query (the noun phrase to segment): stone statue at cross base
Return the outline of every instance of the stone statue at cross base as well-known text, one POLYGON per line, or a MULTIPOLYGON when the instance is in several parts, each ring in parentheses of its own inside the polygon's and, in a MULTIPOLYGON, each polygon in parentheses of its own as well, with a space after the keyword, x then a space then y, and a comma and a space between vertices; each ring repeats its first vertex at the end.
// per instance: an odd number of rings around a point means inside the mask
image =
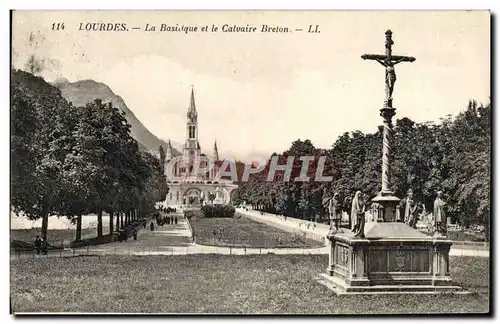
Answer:
POLYGON ((408 192, 407 197, 400 201, 400 207, 404 207, 404 223, 413 228, 416 228, 417 220, 417 216, 416 214, 418 205, 417 204, 417 203, 413 197, 413 193, 412 189, 409 189, 408 192))
POLYGON ((353 200, 352 201, 351 216, 352 226, 352 230, 355 236, 355 237, 364 238, 365 236, 364 230, 365 224, 365 210, 366 206, 363 199, 363 195, 361 191, 357 191, 353 200))
POLYGON ((339 194, 338 192, 335 192, 332 199, 330 199, 328 209, 330 221, 330 233, 337 232, 343 232, 339 225, 342 215, 342 206, 340 201, 339 194))
POLYGON ((435 232, 434 236, 439 237, 446 237, 447 233, 447 220, 445 211, 446 203, 443 199, 443 191, 438 191, 436 200, 434 202, 433 214, 434 218, 435 226, 435 232))

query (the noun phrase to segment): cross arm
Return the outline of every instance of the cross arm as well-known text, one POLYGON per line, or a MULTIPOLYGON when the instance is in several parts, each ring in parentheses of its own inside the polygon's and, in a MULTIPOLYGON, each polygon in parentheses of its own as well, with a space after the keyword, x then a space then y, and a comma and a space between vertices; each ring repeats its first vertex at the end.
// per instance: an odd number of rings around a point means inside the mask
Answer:
POLYGON ((365 54, 360 57, 365 60, 367 59, 370 60, 385 60, 387 56, 385 55, 369 54, 365 54))
MULTIPOLYGON (((372 54, 365 54, 361 56, 362 59, 375 60, 382 60, 382 61, 386 60, 387 56, 386 55, 372 54)), ((411 62, 415 61, 415 57, 403 56, 393 55, 395 56, 391 56, 391 61, 404 62, 411 62)))
POLYGON ((391 59, 394 61, 403 62, 412 62, 416 60, 414 57, 405 56, 401 56, 396 55, 392 56, 391 55, 391 59))

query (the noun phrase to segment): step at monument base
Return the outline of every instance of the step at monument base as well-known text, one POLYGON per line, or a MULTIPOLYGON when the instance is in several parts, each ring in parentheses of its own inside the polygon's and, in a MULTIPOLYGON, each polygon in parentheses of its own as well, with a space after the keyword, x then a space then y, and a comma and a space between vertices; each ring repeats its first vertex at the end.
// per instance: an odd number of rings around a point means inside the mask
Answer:
POLYGON ((390 295, 397 294, 469 294, 470 292, 465 290, 459 286, 453 285, 442 286, 425 284, 426 285, 400 285, 394 284, 366 286, 351 286, 347 285, 341 280, 326 273, 322 273, 315 280, 334 292, 338 295, 377 295, 386 294, 390 295))

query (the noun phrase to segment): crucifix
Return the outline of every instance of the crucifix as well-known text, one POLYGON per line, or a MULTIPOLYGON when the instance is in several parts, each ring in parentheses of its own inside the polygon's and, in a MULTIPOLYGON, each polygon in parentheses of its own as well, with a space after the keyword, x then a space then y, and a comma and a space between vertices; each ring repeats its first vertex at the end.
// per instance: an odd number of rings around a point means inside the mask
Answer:
POLYGON ((382 168, 382 186, 381 191, 378 196, 372 200, 381 206, 377 221, 398 221, 396 218, 396 207, 399 201, 391 190, 391 162, 392 150, 391 146, 392 140, 392 118, 395 114, 395 109, 392 105, 392 96, 396 80, 395 65, 402 62, 411 62, 415 61, 415 57, 392 55, 392 46, 394 43, 392 40, 392 33, 390 29, 385 32, 386 39, 385 42, 385 55, 373 54, 365 54, 360 57, 365 60, 372 60, 376 61, 385 67, 385 93, 386 95, 383 108, 380 110, 380 114, 383 119, 384 126, 383 131, 382 168))
POLYGON ((385 67, 385 84, 386 96, 384 104, 384 107, 392 108, 392 96, 396 79, 396 75, 394 66, 399 63, 404 62, 411 62, 415 61, 415 57, 392 55, 392 46, 394 43, 392 40, 392 31, 388 29, 385 33, 386 37, 385 46, 385 55, 373 54, 365 54, 361 56, 363 59, 374 60, 381 64, 381 65, 385 67))

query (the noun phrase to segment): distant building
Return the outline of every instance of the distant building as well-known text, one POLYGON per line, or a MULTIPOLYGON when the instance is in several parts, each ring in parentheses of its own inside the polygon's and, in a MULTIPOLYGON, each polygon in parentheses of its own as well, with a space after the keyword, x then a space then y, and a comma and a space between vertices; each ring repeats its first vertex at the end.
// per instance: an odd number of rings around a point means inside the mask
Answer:
POLYGON ((164 206, 177 207, 194 207, 209 204, 231 204, 231 194, 238 186, 231 180, 217 178, 217 174, 222 162, 219 158, 218 148, 215 141, 212 154, 213 155, 209 157, 202 153, 198 138, 198 116, 195 102, 194 91, 192 88, 189 107, 187 112, 186 135, 186 140, 181 155, 175 156, 170 140, 167 145, 165 155, 165 172, 169 188, 169 192, 164 202, 164 206), (215 197, 213 201, 209 199, 215 197), (199 172, 205 170, 207 172, 199 172))

